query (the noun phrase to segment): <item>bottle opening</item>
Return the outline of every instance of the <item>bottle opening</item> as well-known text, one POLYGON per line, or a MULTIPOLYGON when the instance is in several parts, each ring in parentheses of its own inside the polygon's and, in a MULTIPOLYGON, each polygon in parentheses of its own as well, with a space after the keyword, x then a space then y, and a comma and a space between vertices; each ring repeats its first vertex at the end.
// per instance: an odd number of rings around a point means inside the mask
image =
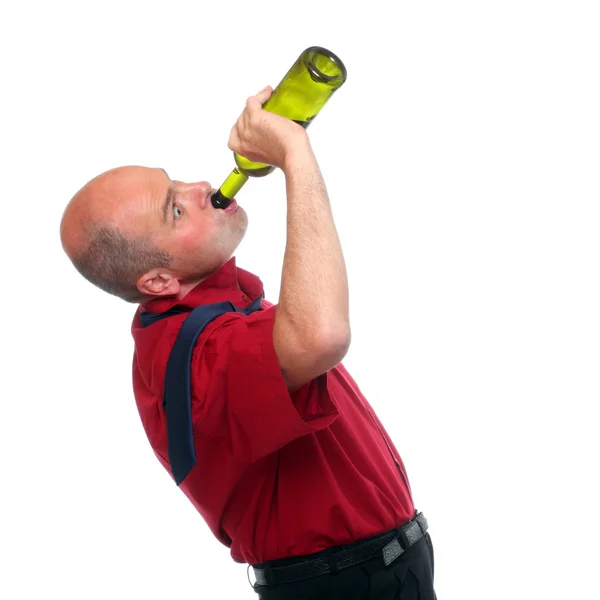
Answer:
POLYGON ((345 80, 347 75, 345 66, 339 58, 331 52, 321 47, 311 47, 308 52, 308 57, 307 66, 313 79, 329 84, 338 83, 341 85, 345 80))
POLYGON ((219 209, 224 209, 228 207, 232 200, 228 198, 219 190, 218 190, 211 196, 210 200, 214 208, 219 209))

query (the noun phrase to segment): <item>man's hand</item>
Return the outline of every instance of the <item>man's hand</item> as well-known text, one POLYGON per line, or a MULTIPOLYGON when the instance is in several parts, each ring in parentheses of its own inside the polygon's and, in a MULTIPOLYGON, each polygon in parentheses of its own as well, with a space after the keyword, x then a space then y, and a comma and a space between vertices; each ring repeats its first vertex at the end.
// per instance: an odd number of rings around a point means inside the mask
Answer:
POLYGON ((262 107, 271 97, 273 89, 269 85, 256 95, 248 98, 246 102, 246 107, 231 130, 228 148, 250 160, 274 166, 285 171, 286 165, 290 162, 290 158, 296 151, 305 149, 308 143, 308 137, 304 128, 288 118, 266 111, 262 107))

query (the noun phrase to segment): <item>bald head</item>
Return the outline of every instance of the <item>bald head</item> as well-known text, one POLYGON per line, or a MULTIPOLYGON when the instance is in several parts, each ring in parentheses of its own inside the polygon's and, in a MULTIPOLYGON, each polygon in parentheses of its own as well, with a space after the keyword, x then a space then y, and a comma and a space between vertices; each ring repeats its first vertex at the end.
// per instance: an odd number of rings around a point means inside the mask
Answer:
POLYGON ((118 167, 101 174, 91 180, 77 192, 66 207, 61 224, 61 240, 65 251, 72 260, 86 248, 88 241, 85 230, 89 227, 107 226, 123 229, 123 207, 127 201, 126 197, 132 182, 132 176, 138 173, 144 167, 118 167))
POLYGON ((65 210, 61 225, 61 240, 66 253, 82 275, 101 289, 131 302, 144 302, 156 296, 170 296, 181 297, 230 258, 244 236, 247 226, 247 215, 242 207, 227 211, 215 208, 209 200, 213 190, 208 182, 186 183, 170 179, 163 169, 128 166, 110 170, 94 178, 75 194, 65 210))
POLYGON ((159 248, 148 228, 140 227, 140 220, 136 219, 133 208, 140 193, 140 182, 152 176, 146 172, 154 170, 134 166, 111 169, 94 178, 76 193, 65 209, 61 223, 60 231, 63 248, 79 272, 90 282, 107 292, 130 302, 142 302, 145 298, 136 285, 139 277, 153 268, 170 266, 172 256, 159 248))

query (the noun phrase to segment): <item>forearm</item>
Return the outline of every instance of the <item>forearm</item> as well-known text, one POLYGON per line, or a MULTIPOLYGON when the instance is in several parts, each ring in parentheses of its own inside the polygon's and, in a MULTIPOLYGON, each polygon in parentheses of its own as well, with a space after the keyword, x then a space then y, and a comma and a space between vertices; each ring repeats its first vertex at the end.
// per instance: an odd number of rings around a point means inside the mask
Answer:
POLYGON ((324 180, 308 139, 289 156, 283 169, 286 180, 287 204, 287 239, 284 257, 277 319, 283 318, 296 339, 306 345, 346 344, 350 337, 348 283, 345 263, 324 180))

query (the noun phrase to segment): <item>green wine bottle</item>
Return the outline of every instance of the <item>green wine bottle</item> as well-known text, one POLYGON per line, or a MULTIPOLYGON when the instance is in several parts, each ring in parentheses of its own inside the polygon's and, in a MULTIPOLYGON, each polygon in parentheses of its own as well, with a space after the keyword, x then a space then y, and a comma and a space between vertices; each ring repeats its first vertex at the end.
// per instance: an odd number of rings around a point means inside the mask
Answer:
MULTIPOLYGON (((286 117, 307 128, 335 91, 343 85, 347 76, 346 68, 340 59, 330 51, 318 46, 306 48, 273 92, 270 98, 263 106, 264 110, 286 117)), ((236 167, 210 200, 215 208, 226 208, 250 177, 263 177, 274 171, 275 167, 267 164, 254 162, 234 152, 236 167)))

